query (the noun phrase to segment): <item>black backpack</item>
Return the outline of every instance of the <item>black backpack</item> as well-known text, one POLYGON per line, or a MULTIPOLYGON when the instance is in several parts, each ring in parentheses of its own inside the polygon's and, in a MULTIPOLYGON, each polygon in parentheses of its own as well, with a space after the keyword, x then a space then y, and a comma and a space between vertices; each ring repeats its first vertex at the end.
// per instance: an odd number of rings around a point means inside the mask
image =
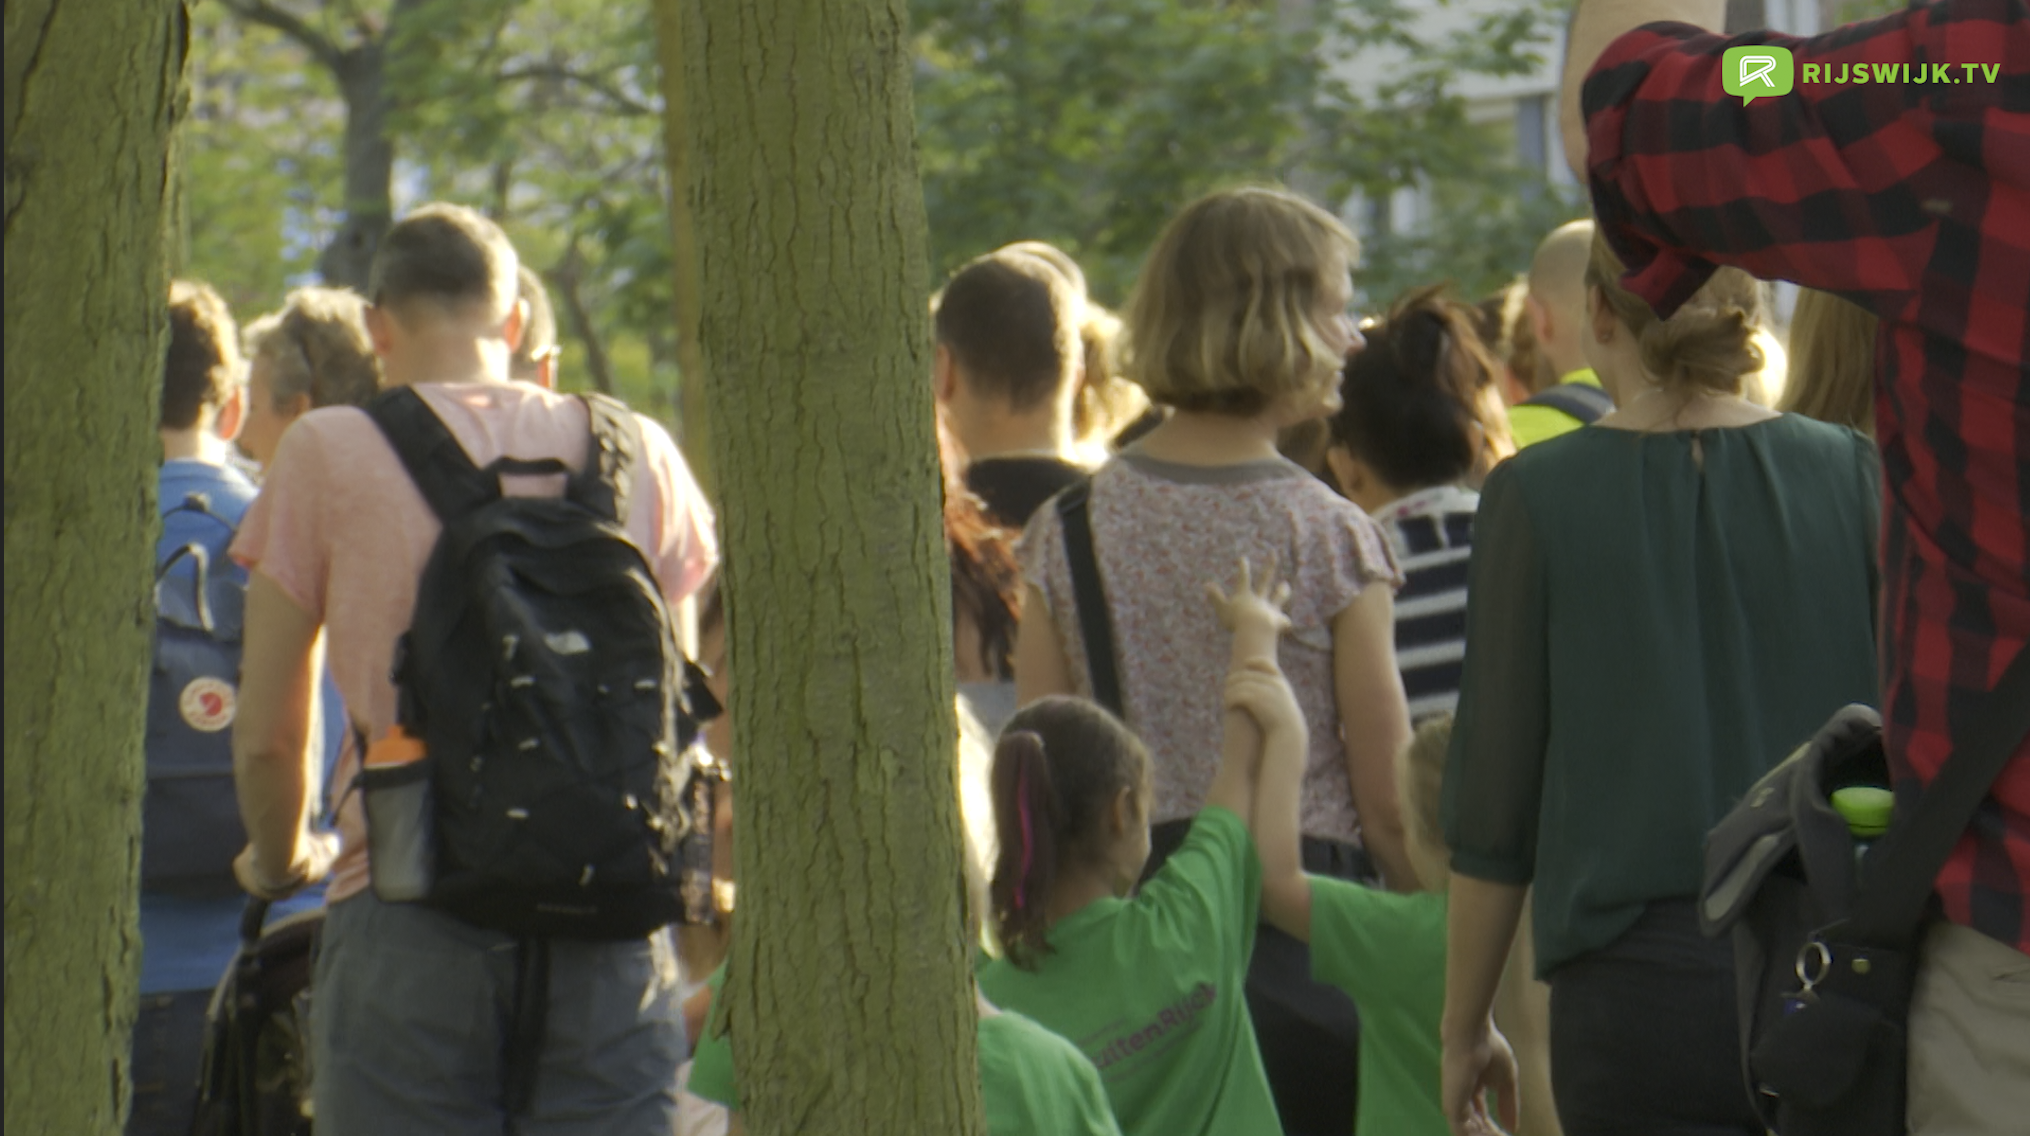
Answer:
POLYGON ((411 626, 398 643, 393 673, 402 728, 425 743, 433 870, 424 900, 463 921, 526 938, 627 939, 646 935, 707 905, 709 883, 686 869, 683 841, 692 827, 683 802, 695 732, 684 699, 685 664, 664 598, 646 560, 624 531, 628 500, 643 454, 639 425, 623 403, 585 395, 592 440, 584 470, 573 475, 561 461, 502 458, 481 471, 420 395, 403 387, 380 395, 367 409, 444 527, 420 580, 411 626), (567 476, 563 497, 509 497, 500 492, 501 474, 567 476))
MULTIPOLYGON (((145 746, 147 790, 144 798, 142 871, 144 888, 236 890, 231 864, 246 842, 235 793, 230 731, 237 707, 245 585, 239 574, 213 561, 212 548, 195 540, 175 549, 157 566, 155 588, 156 612, 145 746), (191 571, 174 572, 182 564, 191 571)), ((215 521, 223 537, 214 547, 225 550, 236 533, 233 525, 215 512, 204 495, 194 493, 162 515, 191 512, 215 521)))
POLYGON ((1889 829, 1859 856, 1847 824, 1829 800, 1843 786, 1891 783, 1877 713, 1863 705, 1843 708, 1809 741, 1757 782, 1708 837, 1699 917, 1708 936, 1731 933, 1735 954, 1738 1016, 1745 1087, 1764 1123, 1783 1136, 1900 1136, 1905 1130, 1906 1020, 1936 876, 2030 726, 2030 651, 2019 654, 1993 691, 1956 718, 1955 753, 1914 801, 1900 794, 1889 829))

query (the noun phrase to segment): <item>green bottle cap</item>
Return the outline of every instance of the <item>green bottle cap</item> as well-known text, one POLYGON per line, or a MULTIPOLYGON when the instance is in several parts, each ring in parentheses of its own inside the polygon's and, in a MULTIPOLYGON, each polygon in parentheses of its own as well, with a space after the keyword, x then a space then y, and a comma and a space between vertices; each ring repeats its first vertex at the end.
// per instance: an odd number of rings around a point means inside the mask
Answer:
POLYGON ((1847 822, 1853 836, 1872 838, 1881 836, 1888 828, 1894 804, 1893 792, 1877 786, 1850 786, 1833 791, 1830 802, 1847 822))

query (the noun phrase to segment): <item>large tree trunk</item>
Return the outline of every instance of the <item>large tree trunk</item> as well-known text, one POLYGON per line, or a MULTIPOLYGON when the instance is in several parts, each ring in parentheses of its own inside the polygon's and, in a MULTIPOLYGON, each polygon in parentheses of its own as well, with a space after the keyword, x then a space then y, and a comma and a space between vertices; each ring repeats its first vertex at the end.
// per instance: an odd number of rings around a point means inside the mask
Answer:
POLYGON ((389 132, 390 99, 387 88, 385 57, 386 35, 345 50, 342 64, 335 74, 347 112, 343 139, 344 169, 344 220, 320 256, 319 271, 326 283, 366 292, 369 272, 380 239, 392 225, 392 171, 395 151, 389 132))
POLYGON ((972 1136, 983 1132, 957 818, 947 570, 929 380, 925 224, 914 154, 905 0, 663 0, 683 86, 680 194, 694 219, 692 279, 712 282, 700 305, 699 339, 721 497, 737 773, 737 871, 741 892, 726 990, 748 1128, 755 1133, 972 1136))
POLYGON ((717 473, 709 447, 703 443, 711 432, 705 387, 703 357, 698 344, 701 292, 698 280, 697 226, 693 217, 690 186, 690 119, 686 93, 686 47, 682 35, 682 9, 693 0, 655 0, 660 90, 664 97, 663 134, 670 179, 676 348, 679 382, 676 401, 679 409, 680 434, 691 469, 702 490, 716 505, 719 501, 717 473))
POLYGON ((136 999, 138 831, 148 641, 158 395, 166 326, 165 233, 169 144, 188 36, 184 4, 136 5, 119 17, 81 0, 10 0, 5 7, 5 480, 4 965, 5 1131, 12 1136, 117 1134, 128 1098, 127 1049, 136 999))

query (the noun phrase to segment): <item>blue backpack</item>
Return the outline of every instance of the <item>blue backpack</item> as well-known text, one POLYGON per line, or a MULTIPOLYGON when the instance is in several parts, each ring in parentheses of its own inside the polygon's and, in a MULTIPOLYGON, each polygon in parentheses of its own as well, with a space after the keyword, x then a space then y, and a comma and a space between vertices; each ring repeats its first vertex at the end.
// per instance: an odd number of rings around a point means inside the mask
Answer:
POLYGON ((233 888, 232 861, 247 843, 235 795, 231 742, 240 678, 242 626, 246 587, 243 573, 222 560, 237 530, 214 510, 205 494, 193 493, 162 515, 190 512, 217 523, 221 537, 215 541, 191 541, 172 550, 157 566, 155 586, 156 615, 145 746, 147 783, 143 816, 142 880, 149 891, 233 888))

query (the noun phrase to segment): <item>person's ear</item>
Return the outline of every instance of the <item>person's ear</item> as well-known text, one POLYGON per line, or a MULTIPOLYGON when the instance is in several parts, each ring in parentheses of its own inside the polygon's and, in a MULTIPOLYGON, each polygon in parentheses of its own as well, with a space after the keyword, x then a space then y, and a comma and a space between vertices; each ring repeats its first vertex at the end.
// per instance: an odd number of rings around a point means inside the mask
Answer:
POLYGON ((1607 302, 1603 291, 1599 287, 1588 288, 1588 305, 1593 335, 1598 343, 1607 344, 1613 340, 1619 320, 1607 302))
POLYGON ((957 366, 954 354, 948 344, 940 343, 935 346, 933 380, 935 400, 942 405, 948 405, 956 394, 957 382, 957 366))
POLYGON ((287 404, 281 410, 279 416, 285 424, 292 422, 314 408, 311 395, 306 392, 300 392, 290 398, 287 404))
POLYGON ((1131 785, 1119 790, 1109 810, 1109 822, 1112 834, 1116 838, 1125 836, 1143 825, 1138 789, 1131 785))
POLYGON ((526 301, 517 298, 500 327, 500 336, 506 343, 511 353, 519 347, 526 323, 529 308, 526 301))
POLYGON ((1365 489, 1366 471, 1364 466, 1344 445, 1332 445, 1326 451, 1326 463, 1340 493, 1350 499, 1365 489))
POLYGON ((365 323, 373 350, 377 357, 385 358, 390 355, 398 335, 395 316, 386 309, 378 306, 368 306, 364 313, 365 323))
POLYGON ((213 431, 221 440, 230 442, 236 438, 245 423, 249 395, 245 383, 236 383, 220 408, 214 421, 213 431))

